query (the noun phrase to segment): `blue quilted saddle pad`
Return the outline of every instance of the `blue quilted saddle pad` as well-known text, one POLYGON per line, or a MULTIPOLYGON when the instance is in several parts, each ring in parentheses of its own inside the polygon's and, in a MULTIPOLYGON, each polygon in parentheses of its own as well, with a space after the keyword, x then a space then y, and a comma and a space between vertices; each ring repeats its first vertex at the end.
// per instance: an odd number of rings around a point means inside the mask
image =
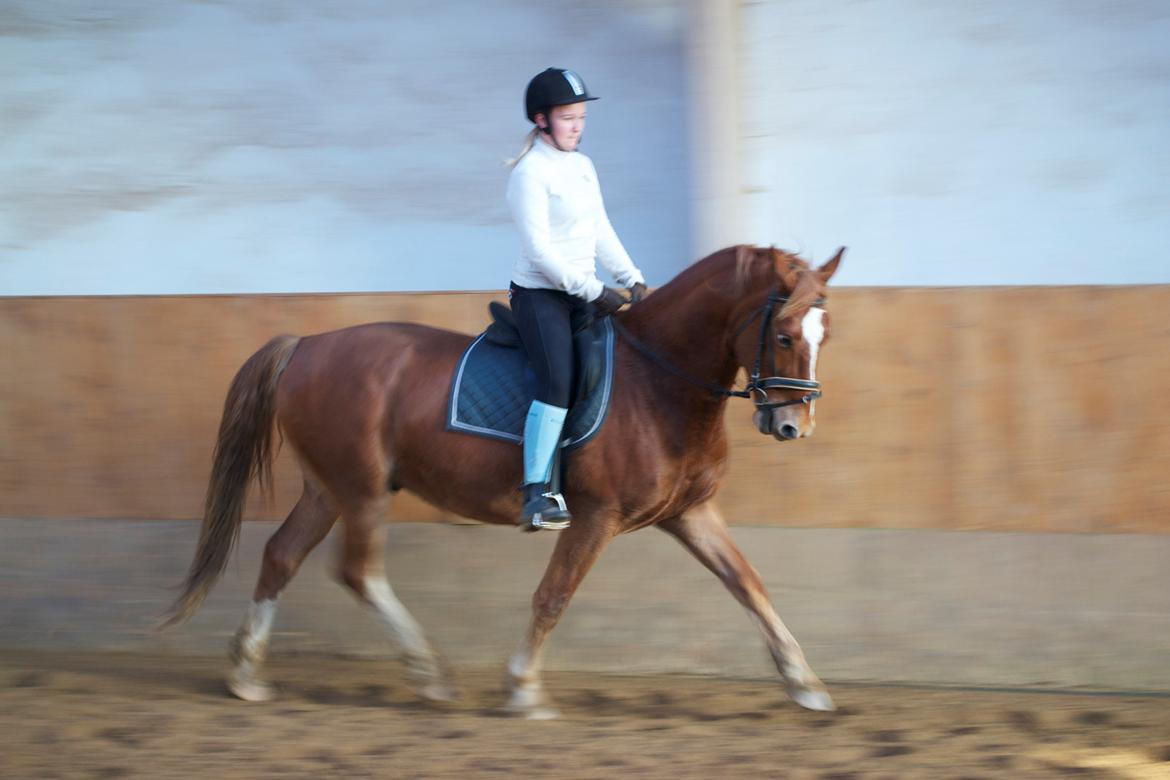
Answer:
MULTIPOLYGON (((462 355, 456 369, 449 397, 447 429, 521 444, 526 416, 534 396, 535 378, 523 347, 503 346, 485 338, 486 333, 477 337, 462 355)), ((561 446, 567 450, 582 446, 599 431, 607 415, 612 391, 614 330, 609 317, 593 324, 591 344, 587 357, 577 361, 578 369, 576 397, 566 421, 561 446)))

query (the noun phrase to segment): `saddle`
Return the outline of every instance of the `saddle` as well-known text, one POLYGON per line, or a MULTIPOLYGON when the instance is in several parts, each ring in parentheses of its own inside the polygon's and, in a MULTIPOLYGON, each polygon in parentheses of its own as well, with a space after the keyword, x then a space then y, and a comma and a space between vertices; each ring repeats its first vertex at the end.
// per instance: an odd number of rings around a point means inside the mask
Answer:
MULTIPOLYGON (((447 429, 518 443, 522 443, 525 418, 535 392, 535 376, 530 366, 510 307, 498 300, 488 303, 492 322, 469 346, 459 360, 451 385, 446 425, 447 429)), ((610 318, 604 318, 573 335, 575 359, 575 383, 571 408, 565 424, 561 448, 567 451, 580 447, 596 435, 607 416, 612 387, 614 331, 610 318)))
POLYGON ((484 332, 485 339, 502 347, 508 347, 523 348, 513 312, 508 305, 498 301, 492 301, 487 304, 492 321, 484 332))

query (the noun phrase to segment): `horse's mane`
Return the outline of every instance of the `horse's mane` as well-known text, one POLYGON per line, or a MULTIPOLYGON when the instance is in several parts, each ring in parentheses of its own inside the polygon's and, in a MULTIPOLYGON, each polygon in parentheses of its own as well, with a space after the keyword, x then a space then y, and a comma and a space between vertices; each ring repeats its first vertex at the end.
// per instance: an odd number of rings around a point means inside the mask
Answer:
POLYGON ((688 289, 703 284, 719 287, 726 294, 738 297, 750 291, 757 276, 767 276, 766 287, 777 282, 770 267, 780 255, 807 268, 807 263, 798 257, 773 248, 765 250, 753 245, 745 244, 721 249, 691 264, 655 293, 672 288, 688 289))
POLYGON ((691 264, 669 282, 655 291, 654 298, 664 303, 673 298, 684 298, 700 287, 714 290, 729 298, 738 299, 755 291, 761 292, 779 286, 789 299, 778 316, 785 317, 794 315, 807 308, 825 295, 825 287, 819 277, 806 261, 797 255, 773 247, 763 248, 745 244, 719 250, 691 264))

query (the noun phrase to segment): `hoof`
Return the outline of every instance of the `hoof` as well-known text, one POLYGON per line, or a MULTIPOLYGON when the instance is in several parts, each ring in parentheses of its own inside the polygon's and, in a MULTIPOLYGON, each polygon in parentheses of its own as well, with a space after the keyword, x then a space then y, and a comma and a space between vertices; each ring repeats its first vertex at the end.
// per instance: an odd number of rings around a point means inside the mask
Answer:
POLYGON ((560 713, 552 704, 544 693, 542 688, 536 687, 521 687, 514 690, 504 708, 506 714, 531 720, 552 720, 560 717, 560 713))
POLYGON ((526 719, 538 721, 546 721, 559 719, 562 716, 556 708, 544 706, 535 708, 523 714, 526 719))
POLYGON ((826 712, 836 710, 835 705, 826 690, 800 689, 790 689, 788 693, 791 699, 803 708, 814 711, 826 712))
POLYGON ((524 718, 528 720, 543 721, 555 720, 561 718, 561 713, 554 707, 546 705, 533 706, 520 706, 509 704, 503 710, 505 714, 515 717, 524 718))
POLYGON ((422 698, 428 701, 440 703, 454 703, 460 699, 460 694, 458 689, 453 685, 446 683, 436 682, 420 687, 416 689, 417 694, 422 698))
POLYGON ((408 683, 419 697, 429 701, 447 703, 456 701, 461 697, 453 681, 453 675, 449 664, 437 654, 429 652, 417 654, 406 653, 402 657, 408 683))
POLYGON ((275 698, 275 691, 269 684, 234 674, 227 679, 228 690, 235 696, 243 701, 256 702, 267 702, 275 698))

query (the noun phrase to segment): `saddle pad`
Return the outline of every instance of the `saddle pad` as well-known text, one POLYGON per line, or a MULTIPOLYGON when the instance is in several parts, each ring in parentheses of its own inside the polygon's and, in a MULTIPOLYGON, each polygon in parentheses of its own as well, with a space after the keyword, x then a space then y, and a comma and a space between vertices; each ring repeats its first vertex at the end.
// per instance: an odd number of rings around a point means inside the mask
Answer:
MULTIPOLYGON (((458 363, 452 384, 448 406, 447 429, 521 444, 526 416, 534 395, 535 378, 523 348, 501 346, 487 340, 482 333, 466 350, 458 363)), ((582 384, 578 384, 577 397, 566 420, 561 446, 567 450, 582 446, 599 431, 608 411, 612 386, 614 330, 608 317, 594 325, 592 345, 582 384)))

